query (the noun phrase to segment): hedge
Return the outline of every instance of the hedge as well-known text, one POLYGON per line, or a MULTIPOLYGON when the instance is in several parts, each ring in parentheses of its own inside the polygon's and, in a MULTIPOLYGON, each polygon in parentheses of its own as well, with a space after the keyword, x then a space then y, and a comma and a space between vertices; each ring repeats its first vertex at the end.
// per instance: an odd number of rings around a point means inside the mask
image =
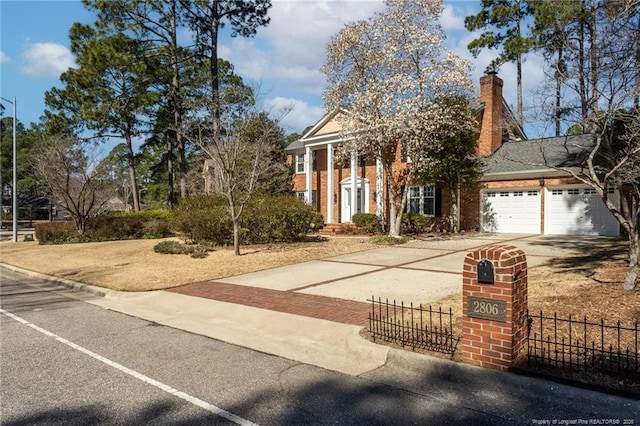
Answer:
POLYGON ((363 232, 371 234, 375 234, 381 232, 382 228, 380 219, 377 215, 368 213, 357 213, 352 216, 352 220, 355 225, 363 232))
POLYGON ((40 244, 52 244, 73 243, 107 241, 133 239, 152 238, 162 238, 172 234, 169 224, 169 212, 165 211, 140 211, 142 212, 114 213, 87 219, 85 233, 79 233, 72 221, 59 221, 47 223, 37 224, 35 228, 36 237, 40 244))
MULTIPOLYGON (((280 241, 285 242, 297 241, 304 235, 321 229, 323 225, 323 217, 310 206, 305 204, 293 196, 286 196, 256 195, 245 206, 239 222, 241 244, 248 244, 274 242, 280 241)), ((218 195, 192 197, 185 199, 173 210, 171 222, 175 230, 181 233, 184 239, 191 243, 197 243, 207 241, 222 245, 231 245, 233 240, 233 227, 229 212, 228 202, 225 197, 218 195)))

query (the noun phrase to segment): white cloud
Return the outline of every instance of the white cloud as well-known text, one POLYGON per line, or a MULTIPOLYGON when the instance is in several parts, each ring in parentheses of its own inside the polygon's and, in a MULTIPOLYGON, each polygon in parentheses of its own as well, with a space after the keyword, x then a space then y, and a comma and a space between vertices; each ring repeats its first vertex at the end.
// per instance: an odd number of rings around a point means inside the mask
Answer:
POLYGON ((464 21, 464 17, 467 16, 463 12, 449 4, 444 6, 444 9, 439 19, 439 23, 440 23, 444 31, 461 30, 465 30, 464 21))
POLYGON ((2 51, 0 51, 0 63, 4 63, 9 62, 10 58, 2 51))
MULTIPOLYGON (((282 122, 287 132, 301 132, 306 126, 316 123, 325 113, 322 103, 322 95, 326 85, 325 76, 319 71, 325 60, 325 49, 331 38, 347 23, 368 18, 385 7, 383 1, 349 0, 330 1, 326 0, 305 1, 275 0, 269 14, 271 21, 267 26, 259 29, 255 38, 220 38, 219 56, 228 60, 235 66, 235 72, 243 77, 247 83, 263 88, 265 107, 274 112, 291 105, 292 109, 282 122), (279 96, 270 99, 269 93, 279 96)), ((485 49, 476 59, 466 47, 480 32, 469 33, 464 26, 464 17, 477 12, 478 7, 467 2, 445 4, 440 22, 447 36, 446 46, 459 56, 468 60, 474 67, 471 77, 479 90, 479 80, 490 63, 497 55, 497 51, 485 49)), ((525 105, 531 98, 530 93, 538 87, 543 80, 542 61, 530 54, 523 66, 525 105)), ((498 73, 504 81, 504 96, 509 105, 516 105, 516 80, 514 64, 504 64, 498 73)))
POLYGON ((21 67, 22 72, 27 75, 34 77, 51 77, 56 78, 68 69, 75 66, 74 59, 68 48, 61 44, 50 42, 44 43, 29 43, 23 54, 24 63, 21 67))
POLYGON ((281 97, 275 97, 264 102, 264 106, 267 111, 270 111, 270 115, 274 118, 280 117, 285 111, 289 110, 285 117, 281 120, 280 124, 284 129, 287 134, 293 132, 300 132, 308 126, 314 124, 322 118, 325 113, 324 107, 310 105, 306 102, 298 99, 281 97))
POLYGON ((295 1, 275 0, 269 14, 271 20, 268 26, 259 29, 256 38, 252 39, 235 38, 230 40, 222 40, 219 50, 222 57, 228 60, 236 66, 236 72, 246 78, 262 81, 273 79, 283 80, 277 84, 291 85, 296 90, 320 96, 325 86, 325 78, 319 70, 325 60, 325 48, 331 37, 339 31, 346 23, 367 18, 385 5, 380 1, 295 1))

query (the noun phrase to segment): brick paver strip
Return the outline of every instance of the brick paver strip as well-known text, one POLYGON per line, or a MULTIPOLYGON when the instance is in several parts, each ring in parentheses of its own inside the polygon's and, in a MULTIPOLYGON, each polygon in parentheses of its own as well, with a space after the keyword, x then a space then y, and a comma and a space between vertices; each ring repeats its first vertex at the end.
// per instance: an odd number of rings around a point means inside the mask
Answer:
POLYGON ((181 294, 205 298, 231 303, 310 317, 348 324, 361 325, 366 325, 371 307, 368 303, 286 291, 281 291, 262 288, 207 281, 174 288, 167 291, 181 294))

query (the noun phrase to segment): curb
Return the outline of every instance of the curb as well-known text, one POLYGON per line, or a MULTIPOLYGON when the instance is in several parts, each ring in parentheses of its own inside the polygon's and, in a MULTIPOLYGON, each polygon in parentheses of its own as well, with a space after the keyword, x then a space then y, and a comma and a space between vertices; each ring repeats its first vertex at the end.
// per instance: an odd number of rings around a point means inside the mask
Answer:
POLYGON ((70 289, 78 291, 83 291, 97 296, 104 297, 111 293, 117 292, 114 290, 107 289, 100 287, 77 282, 57 277, 44 274, 10 265, 4 263, 0 263, 0 267, 16 272, 24 274, 34 278, 41 279, 54 282, 70 289))

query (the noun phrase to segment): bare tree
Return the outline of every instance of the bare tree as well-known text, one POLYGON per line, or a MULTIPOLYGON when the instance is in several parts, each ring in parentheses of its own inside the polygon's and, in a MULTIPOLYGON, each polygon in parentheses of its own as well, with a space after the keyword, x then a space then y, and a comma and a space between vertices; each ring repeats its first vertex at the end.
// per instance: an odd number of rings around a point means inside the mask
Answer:
POLYGON ((240 255, 240 229, 239 222, 245 205, 260 188, 263 183, 269 183, 275 177, 282 174, 288 167, 284 161, 277 161, 273 155, 273 140, 283 133, 279 125, 279 120, 269 119, 263 111, 259 111, 253 107, 239 107, 235 105, 232 111, 225 111, 222 115, 222 132, 218 137, 214 137, 209 120, 201 121, 195 134, 191 136, 202 149, 205 157, 209 162, 209 172, 212 179, 212 190, 225 196, 228 201, 228 209, 233 225, 234 255, 240 255))
POLYGON ((635 0, 607 1, 598 2, 589 0, 589 14, 581 16, 577 26, 583 25, 589 29, 589 43, 585 43, 583 38, 566 38, 564 47, 567 74, 563 82, 563 100, 566 106, 566 113, 561 117, 569 134, 588 133, 591 137, 567 138, 563 148, 575 159, 579 169, 553 164, 546 157, 543 165, 561 170, 594 189, 629 238, 629 267, 622 287, 627 290, 635 290, 640 274, 640 111, 638 107, 637 95, 640 82, 640 3, 635 0), (620 195, 619 202, 611 196, 612 192, 620 195))
POLYGON ((98 215, 104 212, 105 205, 116 192, 115 184, 107 178, 100 163, 100 153, 95 145, 87 145, 74 137, 65 135, 52 137, 44 142, 40 150, 36 153, 34 165, 36 173, 46 194, 52 202, 71 215, 79 232, 84 232, 87 219, 98 215))

